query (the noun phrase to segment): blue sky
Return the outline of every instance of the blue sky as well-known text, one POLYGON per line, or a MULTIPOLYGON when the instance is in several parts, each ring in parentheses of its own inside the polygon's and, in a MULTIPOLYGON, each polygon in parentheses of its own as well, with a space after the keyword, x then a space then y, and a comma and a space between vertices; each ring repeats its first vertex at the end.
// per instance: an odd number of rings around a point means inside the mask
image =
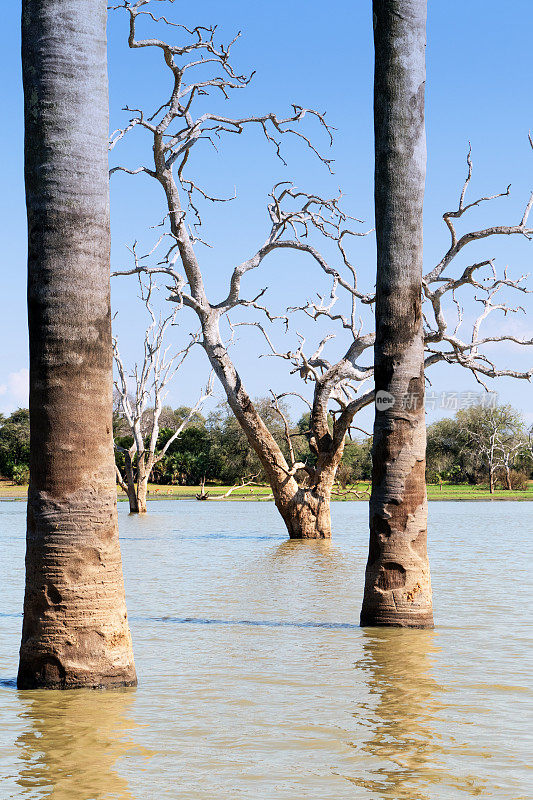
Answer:
MULTIPOLYGON (((233 203, 206 208, 204 235, 214 248, 200 251, 211 299, 221 299, 232 266, 254 251, 267 234, 266 195, 275 181, 291 179, 307 191, 333 193, 342 186, 347 209, 373 226, 372 35, 370 0, 301 3, 275 0, 265 4, 202 2, 191 4, 174 3, 168 13, 183 24, 219 24, 220 39, 230 40, 238 29, 244 34, 234 49, 235 66, 242 71, 258 70, 250 87, 222 106, 228 115, 276 110, 283 115, 293 102, 327 112, 327 118, 337 129, 331 155, 335 160, 333 177, 305 148, 290 141, 284 151, 290 166, 284 167, 257 131, 224 142, 218 155, 205 149, 191 159, 191 173, 212 193, 231 194, 236 186, 238 199, 233 203)), ((511 10, 496 0, 432 0, 429 5, 426 96, 428 165, 425 211, 425 267, 436 264, 448 244, 447 232, 440 215, 455 205, 464 178, 467 143, 472 142, 474 165, 471 197, 498 192, 511 183, 511 196, 474 212, 462 228, 517 223, 533 184, 533 155, 526 138, 532 124, 530 98, 531 4, 525 0, 515 0, 511 10)), ((3 351, 0 366, 0 412, 26 403, 27 339, 25 313, 26 240, 22 161, 23 134, 18 3, 9 3, 3 11, 4 43, 0 56, 4 83, 2 140, 4 189, 0 196, 0 217, 3 222, 3 258, 0 330, 3 351)), ((128 51, 125 13, 112 12, 109 27, 109 61, 112 128, 125 124, 128 115, 119 111, 125 104, 156 108, 169 85, 158 53, 128 51)), ((149 242, 150 229, 164 214, 161 195, 148 178, 114 175, 112 181, 113 266, 128 264, 127 247, 134 239, 149 242)), ((270 304, 279 311, 289 302, 301 303, 328 285, 304 258, 283 256, 266 263, 245 285, 249 291, 269 285, 270 304)), ((288 379, 285 365, 258 356, 265 348, 253 329, 242 329, 233 353, 250 394, 265 396, 269 388, 298 390, 296 379, 288 379)), ((113 282, 113 303, 117 316, 115 327, 125 359, 131 363, 138 355, 143 319, 134 282, 124 277, 113 282)), ((513 275, 531 271, 533 242, 507 238, 472 249, 469 262, 493 256, 500 271, 507 263, 513 275)), ((174 381, 167 400, 172 405, 192 404, 208 372, 205 355, 199 348, 174 381)), ((433 394, 480 391, 473 378, 458 367, 435 367, 431 375, 433 394)), ((493 385, 502 402, 512 402, 533 423, 533 388, 527 383, 503 379, 493 385)), ((360 286, 373 287, 375 260, 373 236, 356 240, 350 255, 358 266, 360 286)), ((112 162, 135 166, 149 157, 150 141, 138 135, 115 149, 112 162)), ((526 369, 533 361, 533 350, 507 346, 494 351, 500 365, 526 369)), ((532 336, 531 299, 522 295, 518 300, 530 313, 511 320, 494 319, 494 333, 509 325, 518 336, 532 336)), ((169 341, 180 347, 196 321, 186 314, 169 341)), ((312 339, 319 334, 300 321, 294 326, 312 339)), ((452 413, 437 402, 428 419, 452 413)), ((275 340, 286 350, 291 344, 278 329, 275 340)), ((326 144, 318 128, 311 124, 305 129, 326 144)), ((372 425, 369 412, 362 423, 372 425)))

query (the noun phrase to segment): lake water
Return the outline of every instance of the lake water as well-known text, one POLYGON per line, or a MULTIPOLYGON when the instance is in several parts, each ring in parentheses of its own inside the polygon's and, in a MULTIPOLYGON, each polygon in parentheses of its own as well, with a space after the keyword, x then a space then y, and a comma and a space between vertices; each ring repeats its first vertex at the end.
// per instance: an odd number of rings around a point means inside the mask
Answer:
POLYGON ((129 517, 125 503, 119 504, 122 549, 139 687, 131 691, 17 692, 14 687, 21 622, 25 513, 24 503, 0 503, 0 797, 63 800, 161 800, 374 800, 442 800, 474 797, 531 800, 531 664, 527 648, 532 576, 527 560, 533 531, 533 503, 430 503, 430 546, 436 630, 359 629, 367 537, 366 503, 333 504, 333 542, 288 542, 272 503, 200 503, 184 500, 154 501, 146 518, 129 517))

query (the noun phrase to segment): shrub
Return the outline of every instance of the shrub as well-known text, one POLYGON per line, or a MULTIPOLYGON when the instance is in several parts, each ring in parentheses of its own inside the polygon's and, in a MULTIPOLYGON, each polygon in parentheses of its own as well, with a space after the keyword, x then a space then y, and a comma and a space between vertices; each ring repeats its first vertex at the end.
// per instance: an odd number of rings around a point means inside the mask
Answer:
POLYGON ((29 467, 25 465, 21 464, 22 465, 15 465, 12 470, 12 480, 15 485, 26 485, 29 481, 29 467))

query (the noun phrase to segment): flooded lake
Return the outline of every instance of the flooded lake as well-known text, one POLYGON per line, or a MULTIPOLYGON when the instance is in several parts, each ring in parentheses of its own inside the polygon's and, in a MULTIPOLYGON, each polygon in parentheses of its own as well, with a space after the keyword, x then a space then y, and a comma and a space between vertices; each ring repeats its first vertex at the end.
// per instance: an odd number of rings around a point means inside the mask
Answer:
POLYGON ((146 518, 128 517, 126 503, 118 505, 128 604, 139 682, 137 690, 101 692, 17 692, 14 686, 22 621, 25 504, 0 502, 0 776, 0 797, 63 800, 161 800, 374 800, 439 800, 478 797, 502 800, 532 800, 531 660, 527 648, 531 590, 530 550, 533 531, 533 503, 431 503, 429 547, 434 589, 435 631, 358 628, 367 546, 367 504, 333 503, 333 542, 288 542, 273 503, 200 503, 184 500, 154 501, 146 518))

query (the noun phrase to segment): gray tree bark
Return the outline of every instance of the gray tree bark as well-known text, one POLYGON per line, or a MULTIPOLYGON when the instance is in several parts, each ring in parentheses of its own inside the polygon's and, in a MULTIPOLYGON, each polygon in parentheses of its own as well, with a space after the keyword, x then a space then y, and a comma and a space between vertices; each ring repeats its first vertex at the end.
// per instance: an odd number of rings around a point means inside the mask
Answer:
POLYGON ((376 399, 384 391, 394 399, 390 406, 376 406, 374 429, 372 491, 370 503, 370 539, 361 624, 418 627, 433 627, 430 574, 427 553, 427 502, 425 480, 424 349, 422 305, 423 206, 426 160, 424 113, 426 24, 427 0, 374 0, 375 81, 374 86, 375 160, 375 204, 377 251, 375 374, 376 399))
POLYGON ((23 0, 22 34, 25 128, 25 174, 28 221, 28 302, 30 345, 30 480, 28 510, 25 601, 18 681, 19 688, 63 688, 135 685, 136 677, 126 610, 117 523, 115 475, 112 436, 112 363, 109 276, 108 109, 106 54, 106 2, 100 0, 23 0))

